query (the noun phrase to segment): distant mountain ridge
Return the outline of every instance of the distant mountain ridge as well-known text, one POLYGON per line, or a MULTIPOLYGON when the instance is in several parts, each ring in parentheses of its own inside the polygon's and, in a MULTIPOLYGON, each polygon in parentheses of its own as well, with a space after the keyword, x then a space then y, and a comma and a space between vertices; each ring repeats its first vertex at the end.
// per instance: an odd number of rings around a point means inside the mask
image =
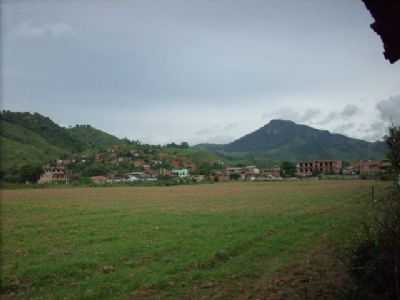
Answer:
POLYGON ((358 139, 351 138, 340 134, 330 133, 329 131, 316 129, 309 126, 297 124, 295 122, 286 120, 271 120, 269 123, 255 131, 244 136, 228 144, 223 145, 209 144, 202 144, 195 146, 214 152, 227 155, 237 155, 243 153, 251 153, 257 155, 262 155, 274 160, 289 160, 294 161, 298 160, 329 159, 356 160, 361 159, 381 159, 385 158, 386 146, 384 142, 375 142, 373 143, 358 139))
MULTIPOLYGON (((206 144, 194 146, 191 150, 206 149, 206 153, 193 151, 192 156, 196 155, 218 157, 229 162, 248 161, 259 163, 288 160, 335 159, 349 160, 368 159, 381 159, 385 157, 386 145, 382 142, 372 143, 338 134, 333 134, 325 130, 320 130, 307 126, 284 120, 273 120, 261 128, 226 145, 206 144)), ((0 113, 1 171, 11 173, 26 164, 41 165, 49 161, 69 156, 74 153, 88 152, 93 153, 107 149, 115 145, 124 145, 128 141, 119 138, 88 125, 77 125, 68 129, 58 125, 49 118, 37 113, 29 113, 2 111, 0 113)))

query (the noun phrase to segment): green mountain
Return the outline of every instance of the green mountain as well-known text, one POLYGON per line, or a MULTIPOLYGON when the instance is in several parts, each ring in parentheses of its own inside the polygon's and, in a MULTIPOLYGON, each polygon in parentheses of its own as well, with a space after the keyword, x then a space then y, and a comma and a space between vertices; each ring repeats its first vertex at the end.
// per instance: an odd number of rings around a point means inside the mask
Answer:
POLYGON ((76 140, 86 149, 92 149, 103 150, 108 148, 114 145, 121 144, 122 140, 112 135, 95 128, 89 125, 76 125, 76 126, 68 129, 68 134, 76 140))
POLYGON ((386 150, 386 145, 382 142, 377 142, 373 143, 344 136, 345 135, 331 133, 325 130, 320 130, 304 125, 297 124, 291 121, 283 120, 273 120, 261 128, 236 140, 231 143, 224 145, 201 144, 197 146, 204 149, 208 149, 217 153, 230 156, 238 156, 249 154, 266 157, 273 160, 289 160, 294 161, 298 160, 329 159, 356 160, 361 159, 380 159, 384 158, 386 150))
MULTIPOLYGON (((15 126, 19 127, 34 133, 39 136, 48 143, 65 151, 71 151, 71 152, 84 150, 80 142, 70 135, 66 128, 60 126, 55 123, 49 118, 37 113, 19 112, 3 111, 0 115, 0 121, 4 121, 15 126)), ((24 139, 19 132, 15 132, 14 138, 20 141, 24 139)), ((2 136, 10 134, 6 127, 6 130, 2 130, 2 136)))
POLYGON ((40 165, 50 160, 53 160, 61 157, 67 153, 79 148, 79 144, 69 136, 66 130, 56 124, 49 119, 38 114, 22 113, 17 113, 5 111, 0 113, 1 167, 2 173, 14 174, 21 167, 28 164, 33 165, 40 165))
POLYGON ((124 143, 120 139, 88 125, 79 125, 68 129, 60 126, 47 117, 37 113, 2 111, 0 114, 1 172, 11 174, 16 170, 25 165, 41 165, 53 160, 62 158, 74 153, 80 153, 84 151, 96 149, 100 150, 113 145, 124 143))

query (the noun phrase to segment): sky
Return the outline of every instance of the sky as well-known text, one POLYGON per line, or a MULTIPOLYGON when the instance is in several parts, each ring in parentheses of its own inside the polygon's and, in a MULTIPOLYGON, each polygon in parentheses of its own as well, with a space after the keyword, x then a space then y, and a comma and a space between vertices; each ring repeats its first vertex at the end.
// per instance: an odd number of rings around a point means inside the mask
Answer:
POLYGON ((88 124, 118 136, 154 144, 187 141, 191 144, 204 143, 227 143, 264 125, 272 119, 285 119, 353 137, 374 141, 382 137, 390 123, 400 124, 400 62, 392 65, 384 59, 381 39, 368 26, 374 21, 360 0, 105 0, 1 0, 1 107, 8 110, 38 112, 65 126, 88 124))

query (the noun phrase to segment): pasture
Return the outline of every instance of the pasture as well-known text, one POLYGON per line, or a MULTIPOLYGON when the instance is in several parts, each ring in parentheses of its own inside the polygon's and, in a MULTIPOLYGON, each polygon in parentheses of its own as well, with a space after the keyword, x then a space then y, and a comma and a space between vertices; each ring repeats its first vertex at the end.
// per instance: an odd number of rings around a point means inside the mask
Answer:
POLYGON ((294 263, 327 241, 344 242, 356 231, 369 212, 370 185, 375 184, 377 196, 382 192, 385 184, 369 181, 307 181, 299 182, 227 183, 164 187, 63 188, 7 190, 2 191, 1 215, 2 229, 1 249, 2 267, 1 273, 2 297, 6 299, 172 299, 180 298, 229 299, 237 297, 241 291, 224 289, 233 282, 240 283, 244 289, 251 289, 245 285, 261 278, 272 278, 276 272, 294 263))

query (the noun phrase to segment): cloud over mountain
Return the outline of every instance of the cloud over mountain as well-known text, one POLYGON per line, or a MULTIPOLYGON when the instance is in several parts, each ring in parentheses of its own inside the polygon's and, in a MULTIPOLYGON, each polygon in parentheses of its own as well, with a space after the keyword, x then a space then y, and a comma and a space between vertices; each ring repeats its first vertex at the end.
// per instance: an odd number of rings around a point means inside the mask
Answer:
POLYGON ((379 112, 381 120, 385 122, 393 123, 399 126, 400 122, 400 95, 396 95, 383 100, 382 100, 376 105, 377 109, 379 112))

